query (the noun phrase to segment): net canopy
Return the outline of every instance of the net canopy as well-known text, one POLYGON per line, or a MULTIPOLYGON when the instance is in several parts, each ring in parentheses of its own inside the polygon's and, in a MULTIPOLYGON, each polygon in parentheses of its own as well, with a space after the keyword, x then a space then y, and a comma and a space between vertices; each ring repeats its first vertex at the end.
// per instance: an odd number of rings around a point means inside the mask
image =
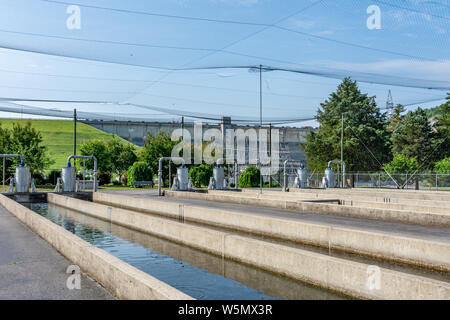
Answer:
POLYGON ((194 119, 220 120, 224 115, 242 123, 259 123, 261 101, 264 123, 294 123, 313 119, 319 106, 346 76, 358 81, 361 91, 375 97, 379 107, 385 109, 389 89, 396 103, 411 107, 440 105, 450 91, 449 25, 450 21, 450 4, 444 0, 429 1, 413 0, 285 0, 155 0, 151 1, 87 0, 64 1, 42 0, 2 0, 0 4, 0 111, 65 118, 71 117, 75 107, 80 117, 97 120, 148 121, 171 121, 182 116, 194 119))

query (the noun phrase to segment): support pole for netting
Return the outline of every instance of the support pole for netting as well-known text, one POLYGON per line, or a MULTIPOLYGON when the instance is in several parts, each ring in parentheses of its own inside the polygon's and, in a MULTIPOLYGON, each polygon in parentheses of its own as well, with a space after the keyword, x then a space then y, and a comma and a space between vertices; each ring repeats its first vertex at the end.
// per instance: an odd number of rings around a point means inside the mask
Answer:
POLYGON ((259 142, 258 147, 259 145, 258 156, 258 161, 260 173, 260 193, 262 193, 263 181, 262 173, 261 160, 260 162, 261 156, 260 154, 261 150, 261 140, 262 120, 262 65, 260 64, 260 109, 260 123, 259 138, 259 142))
POLYGON ((271 134, 272 128, 272 124, 269 124, 269 158, 270 156, 269 165, 269 189, 271 188, 272 184, 272 161, 272 139, 271 134))
MULTIPOLYGON (((73 134, 74 138, 73 147, 73 155, 77 156, 77 113, 76 108, 74 109, 73 120, 74 129, 73 134)), ((76 159, 74 159, 74 166, 76 169, 76 159)))
POLYGON ((6 158, 3 158, 3 192, 5 192, 5 172, 6 158))

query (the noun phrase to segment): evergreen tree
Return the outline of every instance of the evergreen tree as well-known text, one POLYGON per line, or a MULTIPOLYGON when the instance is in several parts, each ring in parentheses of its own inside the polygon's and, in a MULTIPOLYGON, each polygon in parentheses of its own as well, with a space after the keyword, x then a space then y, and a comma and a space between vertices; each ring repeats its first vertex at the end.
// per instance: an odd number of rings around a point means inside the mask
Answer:
POLYGON ((404 119, 399 124, 392 134, 391 140, 392 144, 392 152, 396 154, 401 154, 409 158, 416 158, 421 167, 425 169, 431 167, 434 162, 432 153, 435 147, 435 134, 430 123, 425 110, 418 108, 417 110, 408 112, 404 119))
POLYGON ((433 126, 436 131, 436 139, 435 144, 437 149, 436 150, 437 155, 436 160, 440 160, 445 158, 450 157, 450 92, 447 97, 447 102, 438 107, 437 114, 435 118, 436 121, 433 126))
POLYGON ((323 170, 326 166, 327 162, 331 160, 340 159, 341 149, 341 116, 344 112, 344 158, 349 171, 368 171, 380 169, 380 164, 372 157, 364 146, 368 147, 381 164, 387 162, 391 159, 389 144, 389 134, 386 129, 387 125, 386 115, 381 113, 375 102, 375 97, 368 97, 367 94, 362 94, 358 88, 357 83, 347 77, 321 106, 317 113, 317 119, 320 124, 317 132, 311 131, 307 137, 306 143, 302 144, 308 156, 308 166, 314 170, 323 170))
POLYGON ((398 104, 393 110, 393 112, 391 116, 389 118, 389 123, 387 129, 391 132, 395 130, 400 122, 404 119, 405 115, 404 114, 405 110, 406 110, 404 106, 400 104, 398 104))

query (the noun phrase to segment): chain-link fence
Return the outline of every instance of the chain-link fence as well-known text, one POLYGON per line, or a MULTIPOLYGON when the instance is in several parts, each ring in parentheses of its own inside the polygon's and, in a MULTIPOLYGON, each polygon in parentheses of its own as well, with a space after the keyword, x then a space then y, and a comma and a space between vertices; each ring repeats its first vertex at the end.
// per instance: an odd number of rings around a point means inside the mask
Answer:
MULTIPOLYGON (((445 174, 437 173, 404 173, 370 172, 347 172, 344 179, 341 172, 337 170, 334 172, 335 184, 336 187, 342 187, 342 180, 345 179, 345 187, 362 188, 385 188, 398 189, 421 190, 432 190, 441 191, 450 190, 450 173, 445 174)), ((272 170, 275 174, 263 176, 263 180, 267 188, 270 180, 273 187, 277 187, 282 188, 284 183, 284 168, 281 167, 277 170, 272 170)), ((308 171, 307 178, 309 187, 318 188, 324 187, 324 182, 325 172, 312 172, 308 171)), ((298 164, 288 164, 286 167, 287 187, 294 187, 295 179, 297 176, 298 164)), ((245 168, 243 165, 239 170, 241 174, 245 168)))
POLYGON ((450 190, 450 174, 428 173, 401 173, 403 174, 393 173, 388 174, 385 172, 367 172, 361 173, 357 172, 346 174, 347 184, 353 187, 391 188, 393 188, 423 190, 450 190))

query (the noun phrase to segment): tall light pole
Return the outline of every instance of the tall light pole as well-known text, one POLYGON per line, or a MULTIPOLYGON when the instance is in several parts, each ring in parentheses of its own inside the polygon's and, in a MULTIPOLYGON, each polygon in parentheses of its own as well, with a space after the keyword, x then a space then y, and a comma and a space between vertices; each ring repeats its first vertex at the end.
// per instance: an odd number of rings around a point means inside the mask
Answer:
MULTIPOLYGON (((73 155, 76 156, 77 154, 77 120, 77 116, 76 107, 74 110, 73 120, 74 122, 74 140, 73 151, 73 155)), ((76 161, 74 158, 74 167, 76 167, 76 161)))
POLYGON ((261 156, 260 154, 261 150, 261 140, 262 120, 262 65, 260 64, 260 89, 260 126, 259 135, 258 154, 258 160, 260 171, 260 193, 262 193, 263 181, 262 175, 261 156))
MULTIPOLYGON (((343 164, 344 158, 343 160, 344 148, 344 113, 342 113, 341 118, 341 164, 343 164)), ((342 188, 345 188, 345 173, 343 169, 342 172, 342 188)))

